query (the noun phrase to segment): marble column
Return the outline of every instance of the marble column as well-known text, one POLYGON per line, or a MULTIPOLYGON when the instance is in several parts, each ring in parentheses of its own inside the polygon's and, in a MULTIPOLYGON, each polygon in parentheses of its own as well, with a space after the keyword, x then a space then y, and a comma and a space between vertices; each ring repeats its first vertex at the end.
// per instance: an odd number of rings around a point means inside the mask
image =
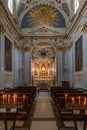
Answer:
POLYGON ((54 79, 55 77, 55 84, 57 87, 58 83, 58 52, 56 52, 55 59, 56 72, 54 79))
POLYGON ((61 86, 61 82, 64 78, 63 71, 63 50, 59 50, 58 53, 58 85, 61 86))
POLYGON ((30 51, 29 56, 29 85, 32 85, 32 77, 31 70, 31 66, 32 56, 30 51))
POLYGON ((63 53, 63 58, 64 58, 63 62, 64 66, 63 65, 64 71, 64 80, 67 81, 68 79, 68 57, 69 59, 68 54, 67 47, 65 47, 63 53))
POLYGON ((31 85, 32 84, 31 71, 31 61, 32 59, 31 52, 27 51, 25 51, 24 58, 24 64, 23 62, 24 66, 24 75, 25 83, 26 81, 28 85, 31 85))
POLYGON ((0 35, 0 88, 4 88, 4 36, 2 32, 0 35))

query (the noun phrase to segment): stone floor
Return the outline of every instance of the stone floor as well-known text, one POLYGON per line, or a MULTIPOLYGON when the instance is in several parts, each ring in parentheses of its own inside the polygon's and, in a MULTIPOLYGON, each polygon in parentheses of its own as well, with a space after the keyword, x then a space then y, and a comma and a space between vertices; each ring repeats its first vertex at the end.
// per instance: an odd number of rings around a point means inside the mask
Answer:
MULTIPOLYGON (((31 130, 58 130, 56 123, 56 121, 52 107, 51 101, 52 101, 51 97, 50 96, 47 92, 41 92, 37 95, 35 103, 34 108, 32 111, 30 119, 30 122, 28 119, 28 122, 27 122, 30 128, 28 129, 31 130)), ((79 121, 81 122, 78 122, 78 127, 79 129, 77 130, 83 130, 83 122, 79 121)), ((0 130, 5 130, 4 127, 4 125, 2 121, 0 121, 0 130)), ((70 121, 65 121, 64 123, 68 126, 70 126, 74 124, 70 121)), ((24 122, 17 121, 16 124, 18 126, 20 126, 21 125, 22 127, 24 122)), ((9 130, 9 129, 12 125, 12 123, 10 120, 8 123, 8 129, 9 130)))
POLYGON ((32 121, 31 128, 30 130, 44 130, 42 129, 47 130, 57 130, 56 122, 55 119, 51 105, 50 100, 51 102, 51 98, 48 94, 48 93, 45 92, 44 94, 42 91, 36 99, 36 106, 32 121))

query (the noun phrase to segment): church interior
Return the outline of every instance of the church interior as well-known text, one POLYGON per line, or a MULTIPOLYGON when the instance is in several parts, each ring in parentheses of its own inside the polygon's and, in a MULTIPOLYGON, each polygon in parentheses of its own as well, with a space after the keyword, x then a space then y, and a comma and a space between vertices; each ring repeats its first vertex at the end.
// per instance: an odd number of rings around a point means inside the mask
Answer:
POLYGON ((0 0, 0 130, 57 130, 87 130, 87 57, 86 59, 87 53, 87 15, 87 0, 0 0))

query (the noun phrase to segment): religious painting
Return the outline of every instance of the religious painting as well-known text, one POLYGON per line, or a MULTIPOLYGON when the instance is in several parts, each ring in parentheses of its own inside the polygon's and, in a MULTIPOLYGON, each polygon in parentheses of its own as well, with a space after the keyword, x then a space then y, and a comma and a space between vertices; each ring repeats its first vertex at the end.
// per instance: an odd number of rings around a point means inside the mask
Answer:
POLYGON ((83 69, 83 51, 82 40, 82 36, 76 41, 75 46, 75 72, 82 71, 83 69))
POLYGON ((8 38, 6 36, 5 39, 5 44, 4 57, 4 67, 5 71, 10 71, 11 73, 12 69, 12 44, 8 38))

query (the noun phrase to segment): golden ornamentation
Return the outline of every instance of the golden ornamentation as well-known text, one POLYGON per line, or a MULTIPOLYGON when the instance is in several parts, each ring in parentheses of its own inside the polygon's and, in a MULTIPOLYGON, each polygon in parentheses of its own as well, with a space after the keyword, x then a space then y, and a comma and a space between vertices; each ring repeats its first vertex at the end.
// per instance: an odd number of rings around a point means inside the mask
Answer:
POLYGON ((57 49, 59 51, 63 51, 64 47, 65 46, 58 46, 57 49))
POLYGON ((35 11, 30 12, 30 16, 28 17, 32 17, 35 22, 35 27, 36 25, 45 24, 51 24, 49 25, 54 24, 54 19, 56 18, 57 14, 57 12, 55 12, 51 9, 53 8, 47 5, 42 5, 40 6, 34 10, 35 11))
POLYGON ((83 31, 85 34, 87 31, 87 21, 83 26, 82 32, 83 31))
POLYGON ((55 0, 58 2, 56 3, 61 3, 61 0, 55 0))
POLYGON ((68 44, 67 49, 69 50, 73 47, 73 43, 69 43, 71 44, 68 44))
POLYGON ((30 47, 28 46, 24 46, 23 49, 25 51, 29 51, 30 49, 30 47))
POLYGON ((32 0, 27 0, 27 3, 30 3, 31 1, 32 0))
POLYGON ((4 25, 0 25, 0 32, 4 33, 5 31, 4 25))
POLYGON ((20 48, 20 47, 15 41, 14 46, 18 51, 20 48))

